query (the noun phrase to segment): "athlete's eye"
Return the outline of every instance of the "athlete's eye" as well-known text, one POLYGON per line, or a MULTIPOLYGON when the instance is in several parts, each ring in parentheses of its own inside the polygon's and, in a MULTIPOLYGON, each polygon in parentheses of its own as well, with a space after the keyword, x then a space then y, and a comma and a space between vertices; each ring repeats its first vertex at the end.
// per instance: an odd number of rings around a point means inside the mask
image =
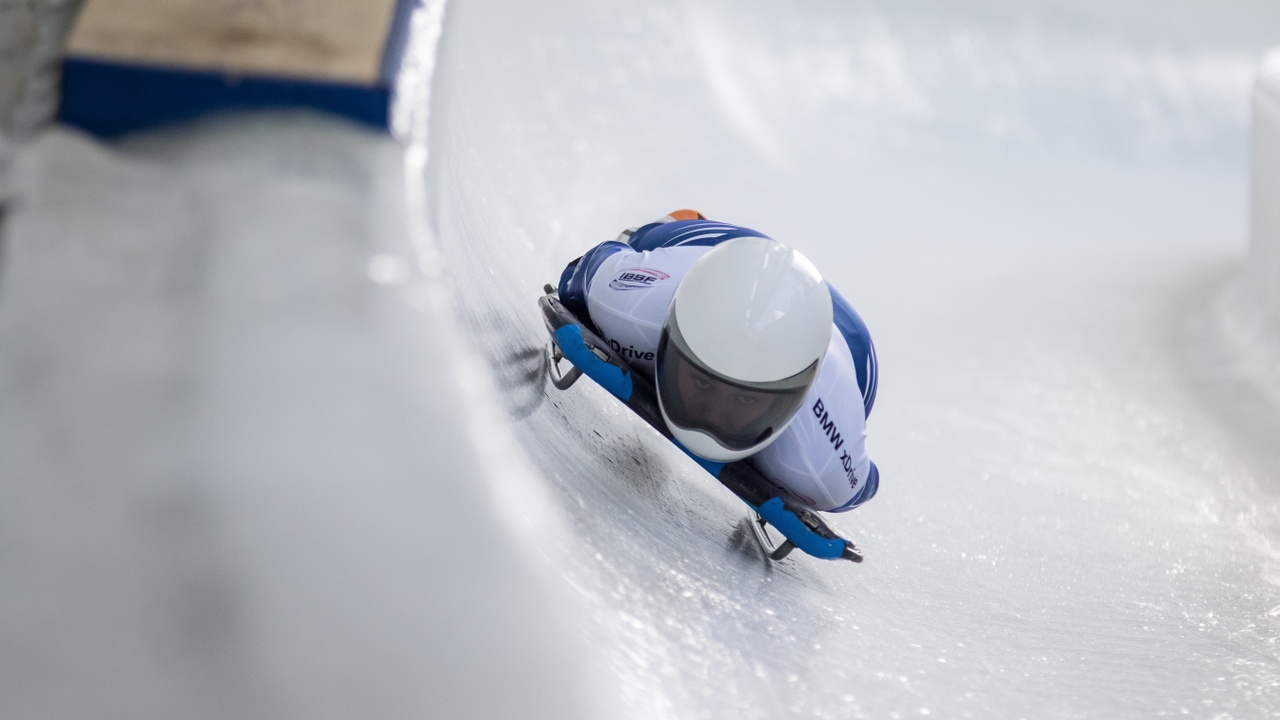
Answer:
POLYGON ((747 395, 737 395, 739 403, 745 406, 753 405, 757 402, 757 398, 753 396, 747 395))
POLYGON ((693 381, 696 387, 701 390, 707 390, 711 388, 712 383, 704 378, 694 376, 693 381))

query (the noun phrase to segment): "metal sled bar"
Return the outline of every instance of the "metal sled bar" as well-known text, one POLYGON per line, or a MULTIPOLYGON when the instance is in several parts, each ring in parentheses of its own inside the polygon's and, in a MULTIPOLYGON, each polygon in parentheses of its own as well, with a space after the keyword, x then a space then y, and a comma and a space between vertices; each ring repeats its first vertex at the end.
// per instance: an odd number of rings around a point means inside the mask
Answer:
POLYGON ((570 368, 566 373, 561 370, 559 363, 564 358, 555 342, 551 341, 548 345, 547 352, 547 360, 548 374, 553 385, 560 390, 566 390, 574 384, 583 373, 579 368, 570 364, 570 368))
POLYGON ((769 555, 770 560, 779 561, 785 558, 796 547, 792 541, 787 539, 772 552, 769 555))
POLYGON ((753 511, 749 520, 752 533, 761 549, 770 561, 779 561, 785 558, 795 547, 794 543, 784 538, 782 543, 775 545, 773 540, 768 531, 768 524, 758 513, 753 511))

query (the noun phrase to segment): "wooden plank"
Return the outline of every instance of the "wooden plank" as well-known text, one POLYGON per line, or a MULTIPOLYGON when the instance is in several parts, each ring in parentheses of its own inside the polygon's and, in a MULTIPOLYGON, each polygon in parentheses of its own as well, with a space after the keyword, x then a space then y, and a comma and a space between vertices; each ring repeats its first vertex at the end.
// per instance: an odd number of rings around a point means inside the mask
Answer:
POLYGON ((98 135, 110 136, 226 110, 302 106, 339 114, 366 123, 386 128, 391 93, 415 0, 87 0, 70 34, 63 66, 63 92, 59 118, 98 135))
POLYGON ((69 37, 68 54, 85 58, 171 67, 215 70, 229 73, 332 80, 371 85, 378 81, 382 60, 396 8, 396 0, 88 0, 69 37))

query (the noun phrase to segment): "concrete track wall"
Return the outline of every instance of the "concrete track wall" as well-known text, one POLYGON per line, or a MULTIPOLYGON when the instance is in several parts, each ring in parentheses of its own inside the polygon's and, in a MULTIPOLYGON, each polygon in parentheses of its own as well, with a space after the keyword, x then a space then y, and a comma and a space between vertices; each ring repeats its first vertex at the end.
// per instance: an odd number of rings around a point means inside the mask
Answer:
POLYGON ((4 130, 24 84, 26 66, 34 41, 37 14, 35 4, 6 0, 0 3, 0 131, 4 130))
POLYGON ((0 136, 9 135, 28 136, 52 117, 56 109, 58 74, 57 69, 62 43, 83 0, 0 0, 0 136))

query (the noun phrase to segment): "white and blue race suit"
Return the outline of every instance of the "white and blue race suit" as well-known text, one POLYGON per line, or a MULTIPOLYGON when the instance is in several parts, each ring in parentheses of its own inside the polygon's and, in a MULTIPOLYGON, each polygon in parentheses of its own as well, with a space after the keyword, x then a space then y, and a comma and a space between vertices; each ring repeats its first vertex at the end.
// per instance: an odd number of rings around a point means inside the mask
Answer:
MULTIPOLYGON (((747 460, 790 501, 816 511, 839 512, 850 510, 873 498, 879 487, 879 471, 866 452, 866 422, 875 401, 878 375, 875 350, 865 324, 847 301, 828 283, 833 306, 831 338, 823 364, 802 405, 778 439, 747 460)), ((600 243, 564 269, 557 291, 564 306, 585 322, 638 372, 652 380, 661 332, 675 290, 689 268, 714 245, 736 237, 768 237, 740 226, 706 220, 701 214, 688 210, 675 212, 661 220, 623 233, 619 240, 600 243)))

